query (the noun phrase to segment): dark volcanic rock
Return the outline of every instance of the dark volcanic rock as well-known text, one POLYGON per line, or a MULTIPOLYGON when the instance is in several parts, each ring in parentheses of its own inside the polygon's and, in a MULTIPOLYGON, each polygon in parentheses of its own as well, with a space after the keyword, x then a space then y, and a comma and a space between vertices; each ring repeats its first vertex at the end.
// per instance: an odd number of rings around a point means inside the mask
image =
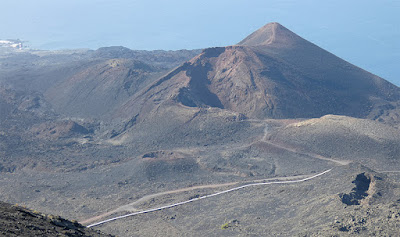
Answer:
POLYGON ((88 236, 94 237, 111 236, 91 229, 86 228, 77 222, 72 222, 57 216, 47 215, 18 206, 14 206, 6 203, 0 202, 0 236, 24 236, 28 237, 33 236, 79 236, 83 237, 88 236))
POLYGON ((368 196, 367 192, 370 186, 371 180, 372 179, 364 174, 366 173, 360 173, 362 174, 358 174, 356 178, 353 182, 356 186, 357 187, 353 188, 352 192, 348 194, 340 194, 340 199, 341 197, 342 202, 348 205, 360 205, 360 200, 361 200, 368 196))

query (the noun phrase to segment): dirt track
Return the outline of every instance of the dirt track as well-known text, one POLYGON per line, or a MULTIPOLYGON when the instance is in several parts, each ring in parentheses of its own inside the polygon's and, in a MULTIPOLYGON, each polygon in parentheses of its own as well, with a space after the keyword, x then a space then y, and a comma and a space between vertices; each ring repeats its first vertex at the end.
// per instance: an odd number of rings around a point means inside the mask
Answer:
MULTIPOLYGON (((207 195, 185 201, 172 204, 169 205, 156 208, 132 213, 104 220, 100 222, 94 223, 87 226, 87 227, 91 227, 103 224, 109 222, 124 218, 131 216, 148 213, 165 209, 170 208, 199 200, 212 197, 230 192, 238 190, 244 188, 252 186, 266 185, 273 184, 286 184, 304 182, 315 178, 325 174, 331 171, 331 169, 324 171, 315 175, 307 177, 307 178, 291 180, 286 180, 289 178, 287 177, 282 177, 287 181, 280 181, 264 182, 254 183, 248 184, 233 188, 223 191, 212 194, 207 195)), ((278 180, 281 178, 276 178, 274 179, 278 180)), ((226 184, 220 184, 223 185, 228 185, 226 184)), ((190 188, 194 188, 196 187, 192 187, 190 188)), ((179 190, 174 190, 177 191, 179 190)), ((105 214, 101 215, 102 216, 105 214)), ((90 218, 93 219, 95 218, 90 218)))
MULTIPOLYGON (((134 202, 121 206, 115 209, 97 216, 84 220, 79 222, 85 225, 105 218, 115 213, 127 211, 131 212, 140 211, 134 207, 152 198, 153 198, 169 194, 172 194, 199 189, 213 188, 217 188, 236 185, 240 182, 231 182, 229 183, 225 183, 195 186, 173 190, 161 192, 153 194, 147 195, 139 199, 134 202)), ((307 156, 313 158, 327 161, 335 163, 339 165, 347 165, 352 161, 343 160, 339 160, 333 159, 316 154, 308 153, 301 152, 293 148, 288 147, 281 144, 276 144, 271 142, 267 140, 267 136, 269 125, 265 121, 261 120, 253 120, 250 122, 262 122, 265 124, 263 136, 259 140, 244 146, 249 146, 258 142, 265 143, 272 146, 291 152, 307 156)), ((293 178, 301 178, 305 176, 297 176, 285 177, 266 179, 247 181, 248 182, 265 182, 271 180, 287 180, 293 178)))

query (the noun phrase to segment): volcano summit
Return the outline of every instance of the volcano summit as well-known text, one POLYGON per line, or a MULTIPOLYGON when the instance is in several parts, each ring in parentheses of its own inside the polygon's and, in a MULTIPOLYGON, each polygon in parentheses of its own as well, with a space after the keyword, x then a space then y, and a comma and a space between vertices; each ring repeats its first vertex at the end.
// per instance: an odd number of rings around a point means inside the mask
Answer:
POLYGON ((223 47, 205 49, 202 53, 171 72, 154 83, 144 92, 132 97, 123 110, 133 114, 139 114, 143 107, 148 108, 166 101, 192 107, 215 107, 244 114, 248 117, 261 119, 270 118, 309 118, 318 117, 328 114, 344 115, 361 118, 368 118, 386 120, 385 115, 393 112, 397 114, 400 92, 399 88, 381 78, 363 70, 339 58, 298 36, 278 23, 269 23, 250 35, 236 45, 223 47), (138 107, 131 105, 144 104, 138 107))

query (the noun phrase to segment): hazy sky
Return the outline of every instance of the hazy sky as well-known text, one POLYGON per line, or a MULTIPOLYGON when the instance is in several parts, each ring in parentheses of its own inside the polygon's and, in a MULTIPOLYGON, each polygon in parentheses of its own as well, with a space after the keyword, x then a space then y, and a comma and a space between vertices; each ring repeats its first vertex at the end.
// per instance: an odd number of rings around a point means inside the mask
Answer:
POLYGON ((0 4, 0 39, 17 38, 28 41, 32 47, 46 49, 77 48, 96 48, 104 46, 120 45, 135 49, 192 49, 235 44, 252 32, 267 23, 276 21, 308 40, 346 60, 394 83, 400 86, 400 0, 300 0, 173 0, 3 0, 0 4))

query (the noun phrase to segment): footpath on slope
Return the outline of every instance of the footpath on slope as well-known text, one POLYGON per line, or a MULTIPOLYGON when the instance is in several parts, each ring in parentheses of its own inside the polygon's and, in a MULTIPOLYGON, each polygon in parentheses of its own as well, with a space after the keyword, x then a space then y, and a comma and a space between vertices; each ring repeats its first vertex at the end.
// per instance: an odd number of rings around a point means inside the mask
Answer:
MULTIPOLYGON (((147 195, 133 202, 119 207, 115 209, 97 216, 81 221, 80 223, 85 225, 99 220, 109 216, 116 213, 126 211, 140 211, 135 208, 136 205, 157 197, 170 194, 174 194, 184 192, 191 191, 199 189, 216 188, 238 185, 240 183, 247 183, 242 181, 240 182, 235 182, 215 184, 204 185, 194 186, 173 190, 156 193, 147 195)), ((285 181, 283 180, 297 179, 309 177, 309 175, 298 175, 296 176, 291 176, 281 177, 269 178, 256 180, 246 181, 249 182, 265 182, 273 180, 280 180, 285 181)))
POLYGON ((302 152, 295 148, 287 146, 284 144, 278 144, 268 140, 268 136, 269 126, 266 120, 249 119, 245 121, 247 121, 257 123, 263 123, 264 125, 264 132, 263 136, 259 139, 250 143, 239 146, 240 147, 235 147, 235 149, 239 149, 248 147, 257 143, 264 143, 277 148, 301 155, 316 159, 332 162, 340 166, 347 165, 353 161, 347 160, 343 160, 335 159, 316 154, 309 152, 302 152))
MULTIPOLYGON (((266 183, 266 181, 271 180, 281 180, 291 178, 298 178, 301 176, 293 176, 291 177, 284 177, 267 179, 248 181, 251 182, 256 182, 261 181, 263 182, 249 184, 227 190, 213 194, 197 198, 192 199, 184 202, 172 204, 170 205, 158 208, 142 211, 137 210, 134 206, 147 200, 163 195, 172 194, 199 189, 212 188, 216 188, 230 186, 239 184, 239 182, 224 183, 220 184, 202 185, 168 191, 147 195, 139 199, 134 202, 121 206, 115 209, 97 216, 81 221, 82 224, 94 223, 87 226, 90 227, 102 224, 111 221, 135 215, 156 211, 180 205, 202 199, 218 195, 229 192, 249 186, 271 184, 277 183, 294 182, 302 182, 303 179, 298 180, 280 181, 266 183), (137 211, 129 214, 108 219, 100 222, 92 223, 119 212, 123 212, 124 211, 137 211)), ((257 142, 260 142, 294 153, 307 156, 313 158, 331 162, 335 163, 341 166, 349 164, 352 161, 344 160, 339 160, 326 157, 316 154, 311 153, 301 152, 293 148, 288 147, 281 144, 276 144, 271 142, 267 140, 269 127, 268 123, 264 120, 255 120, 253 119, 249 122, 261 122, 265 125, 264 129, 264 133, 262 138, 245 146, 249 146, 257 142)), ((319 176, 331 170, 328 170, 314 176, 311 176, 311 178, 319 176)), ((304 181, 310 179, 310 177, 306 177, 304 181)))
MULTIPOLYGON (((318 177, 327 173, 331 171, 333 169, 329 169, 315 175, 306 178, 293 180, 281 181, 264 182, 258 183, 253 183, 244 185, 223 191, 207 195, 181 202, 176 203, 147 210, 141 211, 119 216, 88 225, 87 227, 92 227, 100 225, 109 222, 128 217, 157 211, 174 207, 193 202, 204 199, 209 198, 223 194, 241 189, 248 187, 255 186, 275 184, 290 184, 304 182, 318 177)), ((288 177, 283 177, 286 178, 288 177)), ((280 178, 275 178, 278 179, 280 178)))

